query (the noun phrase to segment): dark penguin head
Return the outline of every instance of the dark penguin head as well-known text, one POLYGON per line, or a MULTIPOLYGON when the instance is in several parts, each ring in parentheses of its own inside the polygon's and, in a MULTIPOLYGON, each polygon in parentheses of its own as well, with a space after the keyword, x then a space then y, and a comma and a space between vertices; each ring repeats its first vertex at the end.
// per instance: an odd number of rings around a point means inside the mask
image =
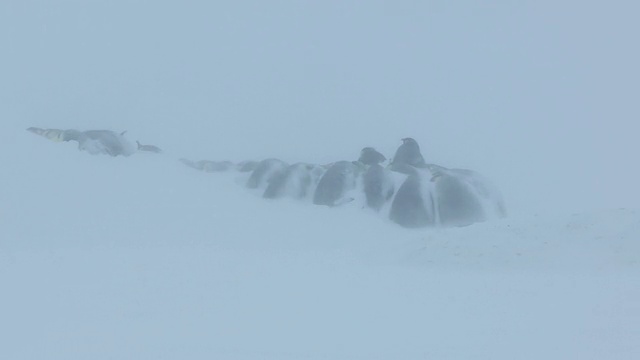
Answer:
POLYGON ((410 165, 416 167, 423 167, 426 165, 421 153, 420 148, 417 142, 412 138, 402 138, 402 144, 397 150, 392 162, 392 164, 397 166, 402 165, 410 165))
POLYGON ((385 161, 386 157, 371 147, 364 147, 361 151, 358 161, 366 165, 373 165, 378 164, 385 161))

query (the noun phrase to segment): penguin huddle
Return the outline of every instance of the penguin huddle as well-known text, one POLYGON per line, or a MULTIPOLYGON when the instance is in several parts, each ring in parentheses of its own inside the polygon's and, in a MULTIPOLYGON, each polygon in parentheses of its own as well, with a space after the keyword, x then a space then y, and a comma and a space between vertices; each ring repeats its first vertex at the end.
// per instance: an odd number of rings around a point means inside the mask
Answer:
POLYGON ((501 195, 486 179, 471 170, 453 169, 426 163, 416 140, 405 138, 388 165, 383 167, 388 158, 371 147, 366 147, 361 150, 358 160, 352 161, 344 160, 325 165, 302 163, 290 164, 278 159, 268 159, 258 162, 246 162, 236 165, 223 161, 219 162, 205 161, 193 162, 181 159, 186 165, 204 171, 241 171, 250 164, 244 171, 250 173, 244 187, 262 192, 262 197, 267 199, 292 198, 330 207, 354 204, 384 216, 403 227, 414 228, 440 226, 447 227, 462 226, 506 216, 501 195))
POLYGON ((44 129, 35 127, 31 127, 26 130, 56 142, 65 142, 74 141, 78 143, 78 149, 89 153, 93 155, 103 154, 115 157, 120 155, 125 156, 129 156, 137 152, 145 151, 157 153, 161 153, 161 149, 153 145, 143 145, 136 141, 137 147, 125 138, 126 131, 118 133, 110 130, 95 130, 81 131, 73 129, 61 130, 63 129, 44 129))
MULTIPOLYGON (((183 164, 198 170, 208 172, 225 172, 234 171, 246 177, 245 188, 261 192, 264 199, 291 198, 331 207, 354 205, 369 209, 404 227, 413 228, 440 226, 446 227, 464 226, 494 218, 506 217, 505 207, 499 192, 485 179, 474 171, 462 169, 451 169, 427 163, 422 155, 418 142, 412 138, 404 138, 392 158, 385 167, 387 158, 372 147, 363 147, 357 160, 353 161, 344 160, 324 165, 304 163, 289 164, 281 160, 272 158, 259 161, 246 161, 236 164, 229 161, 194 161, 179 159, 183 164)), ((103 154, 111 156, 129 156, 137 152, 162 153, 161 149, 153 145, 143 145, 137 140, 135 146, 125 138, 125 132, 118 133, 110 130, 91 130, 87 131, 32 128, 26 130, 56 142, 77 141, 79 149, 94 155, 103 154)))

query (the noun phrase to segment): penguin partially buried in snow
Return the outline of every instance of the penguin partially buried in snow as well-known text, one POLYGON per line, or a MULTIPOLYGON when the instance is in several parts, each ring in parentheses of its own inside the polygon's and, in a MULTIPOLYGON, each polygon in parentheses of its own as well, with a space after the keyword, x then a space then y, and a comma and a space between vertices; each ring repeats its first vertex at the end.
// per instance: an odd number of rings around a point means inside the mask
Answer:
POLYGON ((414 228, 436 225, 436 211, 432 197, 432 193, 429 189, 429 180, 425 180, 425 175, 418 171, 414 171, 403 183, 398 190, 392 202, 389 216, 391 220, 404 227, 414 228))
POLYGON ((338 206, 354 200, 347 196, 350 191, 355 189, 357 184, 357 177, 362 170, 363 164, 356 161, 339 161, 332 164, 324 174, 320 180, 314 194, 313 203, 317 205, 338 206))
POLYGON ((29 131, 45 137, 54 141, 77 141, 79 150, 86 151, 93 155, 100 154, 106 154, 112 156, 117 156, 119 155, 128 156, 135 153, 136 149, 124 136, 125 132, 119 133, 108 130, 98 130, 80 131, 72 129, 67 130, 51 129, 42 129, 33 127, 26 129, 29 131))
POLYGON ((445 226, 464 226, 490 219, 504 218, 506 214, 506 208, 501 194, 491 182, 475 171, 463 169, 448 169, 431 165, 432 181, 435 185, 436 202, 439 224, 445 226))
POLYGON ((421 152, 418 143, 412 138, 404 138, 401 145, 397 150, 390 166, 390 170, 408 175, 398 190, 392 202, 389 216, 391 220, 405 227, 422 227, 436 224, 436 216, 432 191, 433 185, 430 181, 431 176, 421 152))
POLYGON ((360 157, 358 161, 367 166, 367 168, 363 175, 362 179, 366 201, 366 205, 378 212, 384 205, 393 196, 394 190, 393 180, 388 170, 381 165, 382 162, 386 161, 386 157, 371 147, 366 147, 362 149, 360 157))
POLYGON ((246 183, 246 187, 251 189, 266 188, 270 183, 274 179, 281 175, 289 165, 287 163, 278 159, 267 159, 259 162, 255 167, 246 183))
MULTIPOLYGON (((461 172, 466 172, 466 170, 454 170, 442 169, 434 172, 431 180, 435 186, 435 203, 438 213, 438 220, 440 225, 445 226, 464 226, 483 221, 487 218, 479 195, 471 185, 467 181, 467 176, 462 176, 461 172)), ((468 170, 468 176, 473 176, 472 172, 468 170)))
POLYGON ((264 198, 272 199, 284 197, 289 197, 297 199, 303 199, 310 195, 318 183, 325 170, 322 166, 304 163, 297 163, 287 167, 284 171, 279 173, 271 179, 263 195, 264 198))
POLYGON ((124 137, 125 132, 118 133, 108 130, 90 130, 88 131, 66 130, 63 135, 63 141, 78 141, 78 149, 86 151, 94 155, 99 154, 106 154, 114 157, 119 155, 128 156, 132 155, 136 150, 134 146, 124 137))

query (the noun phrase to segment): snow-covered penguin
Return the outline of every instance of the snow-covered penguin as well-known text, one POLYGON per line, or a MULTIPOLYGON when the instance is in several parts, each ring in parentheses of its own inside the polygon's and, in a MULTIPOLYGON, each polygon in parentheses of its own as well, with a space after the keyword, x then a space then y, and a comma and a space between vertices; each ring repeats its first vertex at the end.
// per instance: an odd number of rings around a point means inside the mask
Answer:
POLYGON ((367 206, 379 212, 384 205, 384 204, 392 198, 395 188, 393 179, 389 170, 383 167, 379 164, 373 164, 368 167, 362 178, 364 192, 367 206))
POLYGON ((317 205, 337 206, 354 200, 348 196, 348 193, 356 188, 356 181, 362 165, 358 162, 344 161, 339 161, 330 166, 320 180, 314 194, 313 203, 317 205))
POLYGON ((437 210, 439 224, 443 226, 464 226, 494 218, 501 218, 507 216, 501 193, 485 178, 476 172, 464 169, 452 169, 440 168, 436 169, 432 167, 434 190, 435 195, 434 199, 437 210))
POLYGON ((431 226, 436 224, 436 211, 433 200, 433 194, 429 180, 429 176, 420 171, 416 170, 407 177, 398 190, 393 199, 389 215, 391 220, 404 227, 413 228, 431 226))
POLYGON ((386 157, 372 147, 364 147, 361 151, 358 161, 367 166, 362 177, 363 188, 365 195, 367 206, 377 211, 379 211, 386 202, 390 199, 393 194, 394 190, 393 180, 390 175, 388 170, 379 164, 386 162, 386 157))
POLYGON ((307 198, 313 191, 318 184, 319 180, 326 170, 322 166, 305 163, 296 163, 288 167, 282 172, 273 177, 263 194, 263 198, 276 199, 274 198, 289 197, 299 199, 307 198))
POLYGON ((254 169, 246 183, 246 187, 251 189, 266 188, 272 180, 278 177, 285 171, 288 166, 287 163, 278 159, 266 159, 259 162, 254 169))
POLYGON ((79 150, 86 151, 93 155, 100 154, 104 154, 112 156, 128 156, 136 152, 136 147, 123 136, 125 132, 119 133, 108 130, 95 130, 81 131, 73 129, 66 130, 54 129, 44 129, 33 127, 27 129, 27 130, 56 142, 65 141, 63 142, 73 141, 77 141, 79 150))
POLYGON ((120 155, 125 156, 129 156, 136 152, 136 148, 124 136, 125 132, 119 133, 109 130, 90 130, 86 131, 70 130, 65 130, 63 134, 63 141, 77 141, 79 149, 94 155, 99 154, 106 154, 114 157, 120 155))

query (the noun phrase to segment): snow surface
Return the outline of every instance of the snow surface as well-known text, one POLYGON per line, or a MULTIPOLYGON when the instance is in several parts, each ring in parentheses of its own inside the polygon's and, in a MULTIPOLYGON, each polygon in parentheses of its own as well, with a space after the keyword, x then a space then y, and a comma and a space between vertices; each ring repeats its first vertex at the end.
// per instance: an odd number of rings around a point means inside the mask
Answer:
POLYGON ((171 156, 139 153, 128 158, 88 155, 71 144, 50 142, 26 132, 15 135, 22 157, 2 179, 2 189, 21 189, 2 193, 0 240, 0 319, 1 359, 212 359, 542 359, 634 359, 640 354, 640 286, 640 210, 618 209, 561 216, 535 216, 484 223, 462 228, 407 230, 362 209, 321 207, 290 200, 268 201, 238 185, 232 175, 192 171, 171 156))

